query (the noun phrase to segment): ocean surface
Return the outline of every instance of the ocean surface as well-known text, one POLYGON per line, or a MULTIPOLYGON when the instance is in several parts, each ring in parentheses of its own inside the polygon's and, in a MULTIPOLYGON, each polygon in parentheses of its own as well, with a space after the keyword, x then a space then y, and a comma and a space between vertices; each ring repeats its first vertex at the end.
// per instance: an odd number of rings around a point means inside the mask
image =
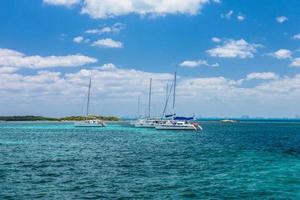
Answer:
POLYGON ((199 132, 165 131, 158 131, 151 129, 136 129, 127 125, 115 124, 105 128, 74 128, 71 123, 39 123, 33 122, 19 123, 0 123, 0 199, 300 199, 300 123, 285 121, 272 122, 262 121, 244 122, 229 124, 211 121, 202 123, 204 130, 199 132))

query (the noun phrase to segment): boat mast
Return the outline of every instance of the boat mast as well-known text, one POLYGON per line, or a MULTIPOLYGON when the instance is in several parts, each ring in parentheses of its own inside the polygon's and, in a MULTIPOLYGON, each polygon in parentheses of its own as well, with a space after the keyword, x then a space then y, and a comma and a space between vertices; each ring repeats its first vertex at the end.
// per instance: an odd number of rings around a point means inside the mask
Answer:
POLYGON ((176 98, 175 100, 176 96, 176 88, 177 74, 175 70, 174 76, 173 91, 173 110, 174 118, 176 114, 175 109, 175 102, 176 98))
POLYGON ((148 116, 150 119, 151 115, 151 100, 152 86, 152 78, 150 78, 150 83, 149 94, 148 109, 148 116))
POLYGON ((86 118, 88 118, 89 112, 90 97, 91 91, 91 85, 92 81, 90 76, 89 84, 88 93, 88 97, 86 111, 86 118))
POLYGON ((171 86, 169 90, 169 85, 167 82, 166 91, 166 99, 163 111, 162 118, 163 119, 165 117, 166 111, 168 104, 170 96, 172 90, 173 84, 171 86))
POLYGON ((138 96, 138 118, 140 118, 140 96, 138 96))

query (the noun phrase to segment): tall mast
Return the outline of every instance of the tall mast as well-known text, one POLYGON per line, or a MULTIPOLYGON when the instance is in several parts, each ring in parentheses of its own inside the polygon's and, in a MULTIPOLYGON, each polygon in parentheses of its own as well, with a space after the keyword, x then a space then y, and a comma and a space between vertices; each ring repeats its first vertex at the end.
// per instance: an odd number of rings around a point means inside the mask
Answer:
POLYGON ((88 96, 87 104, 86 113, 86 117, 88 117, 89 113, 89 107, 90 101, 91 87, 91 82, 92 84, 91 76, 89 81, 88 96))
POLYGON ((175 109, 176 95, 176 87, 177 75, 176 70, 174 74, 174 78, 173 93, 173 110, 174 114, 173 112, 174 116, 176 113, 175 114, 175 109))
MULTIPOLYGON (((164 106, 162 117, 163 119, 165 116, 167 107, 169 98, 169 86, 167 82, 166 89, 166 100, 164 106)), ((172 89, 171 87, 170 89, 172 89)))
POLYGON ((138 118, 140 118, 140 96, 138 96, 138 118))
POLYGON ((152 86, 152 78, 150 78, 150 83, 149 94, 148 109, 148 116, 150 119, 151 115, 151 100, 152 86))
MULTIPOLYGON (((167 106, 168 99, 169 87, 168 82, 166 85, 166 97, 165 106, 167 106)), ((164 112, 165 114, 165 110, 164 108, 164 112)))

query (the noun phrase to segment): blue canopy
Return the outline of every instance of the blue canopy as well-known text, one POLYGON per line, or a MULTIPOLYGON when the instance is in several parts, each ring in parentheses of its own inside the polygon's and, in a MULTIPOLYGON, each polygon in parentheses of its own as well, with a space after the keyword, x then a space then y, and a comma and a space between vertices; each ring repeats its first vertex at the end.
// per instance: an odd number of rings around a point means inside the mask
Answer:
POLYGON ((174 120, 183 120, 187 121, 192 120, 195 118, 193 117, 175 117, 174 120))

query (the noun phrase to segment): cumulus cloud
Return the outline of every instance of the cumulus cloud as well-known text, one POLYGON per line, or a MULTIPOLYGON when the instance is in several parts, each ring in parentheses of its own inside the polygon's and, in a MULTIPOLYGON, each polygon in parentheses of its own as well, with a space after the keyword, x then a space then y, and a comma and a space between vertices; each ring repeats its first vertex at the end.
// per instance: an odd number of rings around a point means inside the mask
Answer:
POLYGON ((112 63, 107 63, 98 68, 101 70, 108 70, 106 71, 111 70, 115 70, 118 68, 112 63))
POLYGON ((237 19, 240 21, 244 21, 246 17, 244 15, 240 14, 237 16, 237 19))
POLYGON ((287 21, 289 19, 285 16, 278 16, 277 18, 276 16, 276 21, 279 23, 283 23, 287 21))
MULTIPOLYGON (((81 12, 81 13, 86 14, 93 18, 109 18, 124 15, 130 14, 147 15, 161 15, 163 16, 169 14, 181 14, 194 15, 200 12, 202 7, 206 4, 211 0, 187 0, 183 1, 157 0, 151 0, 153 1, 145 0, 138 0, 140 1, 132 0, 121 0, 123 1, 115 0, 84 0, 83 6, 81 12)), ((215 0, 211 2, 219 2, 215 0)))
POLYGON ((222 41, 221 39, 217 37, 213 37, 212 40, 213 42, 218 43, 222 41))
POLYGON ((258 44, 252 44, 247 42, 243 39, 237 40, 233 40, 231 39, 229 40, 224 41, 223 45, 220 45, 213 49, 207 50, 207 52, 210 56, 214 57, 229 58, 234 58, 238 57, 243 59, 246 58, 252 58, 257 51, 257 48, 262 46, 258 44))
POLYGON ((272 72, 263 72, 261 73, 251 73, 247 75, 246 80, 274 80, 279 79, 279 76, 276 74, 272 72))
MULTIPOLYGON (((136 114, 136 104, 134 100, 139 96, 146 98, 149 85, 149 79, 153 77, 153 110, 157 115, 161 114, 165 95, 164 89, 167 82, 173 80, 173 75, 169 73, 155 73, 126 68, 119 68, 111 63, 92 69, 83 69, 70 73, 62 73, 50 71, 40 71, 35 74, 25 75, 12 73, 4 74, 0 73, 0 101, 1 103, 14 101, 14 106, 23 105, 27 102, 38 110, 39 114, 43 114, 43 107, 39 107, 40 104, 47 105, 46 113, 55 109, 57 114, 69 109, 70 113, 82 114, 80 109, 87 91, 89 77, 92 76, 92 100, 97 102, 97 108, 101 102, 106 102, 108 106, 103 108, 108 114, 132 115, 136 114), (40 102, 35 104, 32 102, 40 102)), ((286 76, 282 78, 271 72, 266 72, 262 73, 249 73, 245 79, 252 80, 260 79, 261 81, 251 83, 251 86, 243 87, 244 82, 239 79, 236 80, 220 76, 212 77, 190 77, 178 76, 177 100, 178 98, 177 109, 178 113, 200 113, 203 115, 216 115, 220 116, 224 113, 228 116, 235 114, 249 114, 249 107, 251 112, 260 111, 269 108, 273 110, 274 106, 284 106, 285 110, 293 101, 297 103, 300 96, 300 75, 296 75, 291 77, 286 76)), ((276 109, 280 115, 284 110, 276 109)), ((11 111, 11 107, 6 108, 11 111)))
POLYGON ((17 69, 19 68, 9 67, 0 67, 0 74, 8 74, 13 73, 19 70, 17 69))
POLYGON ((82 43, 88 43, 91 41, 89 40, 91 39, 85 38, 82 36, 76 36, 78 37, 74 37, 73 40, 74 43, 79 43, 77 44, 82 43))
POLYGON ((112 33, 113 34, 117 34, 121 32, 121 30, 125 28, 125 25, 121 23, 115 23, 114 25, 110 26, 105 26, 98 29, 90 29, 85 31, 85 33, 92 34, 108 34, 112 33))
POLYGON ((43 57, 39 55, 27 56, 24 54, 20 52, 8 49, 0 49, 0 67, 3 66, 7 67, 20 68, 27 68, 38 69, 56 67, 75 67, 97 62, 97 59, 79 54, 74 55, 60 56, 51 56, 43 57))
POLYGON ((300 40, 300 33, 295 35, 292 37, 292 38, 296 40, 300 40))
POLYGON ((82 1, 80 0, 44 0, 42 1, 46 4, 58 6, 63 6, 70 7, 80 3, 82 1))
POLYGON ((300 67, 300 57, 298 58, 293 59, 292 64, 291 62, 290 66, 295 67, 300 67))
POLYGON ((286 49, 279 49, 279 50, 275 52, 270 54, 272 56, 278 59, 288 59, 292 58, 292 52, 290 50, 286 49))
POLYGON ((78 43, 82 43, 80 42, 84 41, 84 37, 80 36, 76 37, 74 37, 73 40, 73 42, 78 43))
POLYGON ((92 46, 103 48, 121 48, 123 47, 123 43, 119 41, 116 41, 110 38, 105 38, 107 39, 101 39, 94 42, 93 42, 92 46))
POLYGON ((205 66, 218 67, 219 65, 218 63, 212 64, 208 64, 208 62, 204 60, 192 61, 194 60, 186 60, 179 64, 179 66, 190 68, 194 68, 200 66, 205 66))

